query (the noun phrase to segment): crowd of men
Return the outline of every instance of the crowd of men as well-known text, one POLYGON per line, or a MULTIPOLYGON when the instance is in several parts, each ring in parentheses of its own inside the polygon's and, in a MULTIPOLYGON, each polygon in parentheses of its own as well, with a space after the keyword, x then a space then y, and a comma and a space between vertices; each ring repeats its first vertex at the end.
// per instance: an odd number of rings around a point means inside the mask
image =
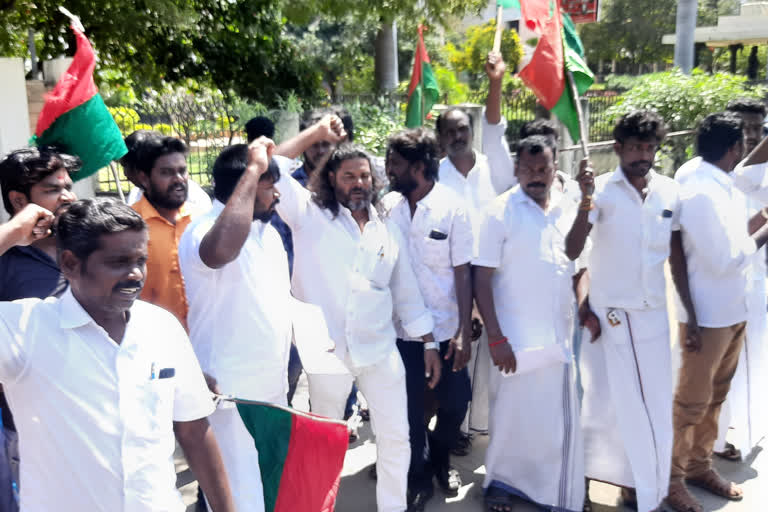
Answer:
POLYGON ((483 488, 488 511, 509 512, 518 498, 561 511, 590 510, 589 481, 596 480, 620 486, 622 502, 643 512, 655 511, 664 502, 678 512, 703 510, 687 488, 692 484, 729 500, 741 500, 743 491, 712 468, 712 453, 737 460, 765 434, 758 407, 747 398, 758 383, 766 326, 766 259, 762 247, 768 240, 768 139, 763 139, 764 104, 735 100, 726 112, 709 114, 696 131, 698 155, 669 178, 652 169, 666 132, 664 120, 651 111, 634 111, 618 119, 614 132, 618 168, 596 176, 589 160, 581 161, 575 180, 558 167, 558 130, 550 121, 524 125, 515 154, 509 152, 500 110, 505 63, 493 52, 485 64, 490 86, 482 120, 451 107, 438 117, 435 131, 420 127, 391 135, 384 160, 388 188, 369 153, 353 143, 354 123, 341 111, 313 111, 296 137, 275 146, 268 121, 259 118, 248 124, 249 143, 227 146, 212 165, 212 198, 188 177, 186 144, 146 130, 130 134, 122 164, 134 188, 126 204, 112 199, 77 199, 71 190, 79 159, 49 147, 17 149, 0 162, 1 197, 12 220, 0 226, 0 372, 6 442, 0 477, 0 510, 13 510, 16 489, 25 512, 60 510, 182 511, 172 459, 177 439, 213 512, 265 510, 259 459, 237 410, 224 400, 215 405, 211 393, 290 405, 302 367, 307 376, 312 413, 340 419, 350 417, 358 391, 365 397, 376 438, 376 499, 379 512, 423 511, 437 488, 455 497, 463 482, 450 460, 472 450, 472 432, 489 433, 483 488), (676 383, 670 338, 665 269, 668 262, 676 292, 681 361, 676 383), (483 153, 472 148, 473 128, 482 123, 483 153), (728 426, 736 426, 739 446, 724 442, 728 426))

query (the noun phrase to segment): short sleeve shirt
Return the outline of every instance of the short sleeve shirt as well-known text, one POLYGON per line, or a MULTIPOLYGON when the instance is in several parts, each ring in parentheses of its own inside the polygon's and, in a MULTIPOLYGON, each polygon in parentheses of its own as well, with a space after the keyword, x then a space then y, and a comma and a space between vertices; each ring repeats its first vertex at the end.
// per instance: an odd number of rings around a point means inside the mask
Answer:
POLYGON ((21 467, 21 507, 28 512, 41 512, 53 510, 126 511, 183 511, 185 507, 175 486, 173 422, 197 420, 210 414, 214 407, 201 371, 182 326, 169 312, 139 300, 133 304, 122 343, 118 344, 84 310, 70 290, 60 298, 30 299, 0 304, 0 378, 15 416, 24 461, 21 467))

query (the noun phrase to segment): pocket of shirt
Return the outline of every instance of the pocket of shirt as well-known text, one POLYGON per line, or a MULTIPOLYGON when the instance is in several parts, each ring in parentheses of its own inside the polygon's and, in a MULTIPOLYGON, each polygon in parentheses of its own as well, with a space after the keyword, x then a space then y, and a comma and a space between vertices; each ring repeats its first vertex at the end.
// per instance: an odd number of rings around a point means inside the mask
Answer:
POLYGON ((173 413, 174 377, 165 379, 152 379, 139 386, 136 408, 144 413, 133 419, 137 421, 137 434, 142 437, 156 438, 165 434, 168 429, 172 429, 173 413))
POLYGON ((450 252, 450 246, 448 238, 440 240, 434 239, 427 236, 422 239, 420 250, 422 254, 412 254, 411 259, 420 259, 428 266, 432 268, 451 267, 450 252))

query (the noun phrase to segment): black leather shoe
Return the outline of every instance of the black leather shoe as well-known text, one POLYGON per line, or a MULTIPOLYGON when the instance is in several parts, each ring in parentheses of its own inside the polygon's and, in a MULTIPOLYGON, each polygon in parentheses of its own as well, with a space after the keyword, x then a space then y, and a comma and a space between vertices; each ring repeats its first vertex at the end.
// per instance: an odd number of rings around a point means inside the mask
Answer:
POLYGON ((428 501, 431 500, 434 495, 434 491, 431 485, 416 491, 408 491, 407 501, 408 503, 407 512, 423 512, 428 501))
POLYGON ((435 476, 438 484, 444 493, 450 496, 457 496, 462 484, 462 480, 458 471, 454 469, 449 469, 438 472, 435 476))

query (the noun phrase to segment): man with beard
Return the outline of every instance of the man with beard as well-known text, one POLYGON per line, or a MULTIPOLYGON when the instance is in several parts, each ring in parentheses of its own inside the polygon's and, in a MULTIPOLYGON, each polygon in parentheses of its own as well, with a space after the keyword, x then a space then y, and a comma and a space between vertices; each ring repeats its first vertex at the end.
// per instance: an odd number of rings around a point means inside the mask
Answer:
MULTIPOLYGON (((55 223, 58 263, 70 287, 60 298, 32 299, 0 303, 0 377, 15 412, 24 458, 22 467, 21 510, 32 512, 59 510, 112 511, 116 510, 180 512, 186 510, 177 488, 173 462, 174 436, 184 451, 190 467, 218 512, 235 511, 219 450, 206 418, 214 406, 183 328, 173 316, 159 307, 136 300, 143 286, 148 236, 144 220, 126 205, 111 199, 78 201, 67 206, 55 223)), ((50 229, 51 216, 36 205, 30 215, 20 211, 18 219, 0 227, 0 247, 31 244, 50 229)))
POLYGON ((436 181, 439 166, 437 141, 432 131, 421 128, 398 133, 389 139, 386 166, 392 192, 382 199, 391 220, 399 229, 408 246, 419 287, 435 322, 434 334, 442 361, 441 379, 434 391, 438 402, 436 427, 429 435, 429 461, 425 460, 426 437, 424 383, 424 349, 431 349, 407 334, 397 320, 397 346, 405 364, 411 448, 411 462, 409 472, 410 510, 423 510, 425 503, 433 496, 432 477, 436 478, 439 485, 448 495, 456 496, 461 485, 460 473, 450 467, 450 451, 457 439, 472 391, 466 366, 471 354, 471 325, 472 295, 470 262, 472 258, 473 241, 471 224, 462 200, 452 190, 436 181))
MULTIPOLYGON (((428 343, 434 342, 432 316, 425 306, 411 264, 407 247, 397 228, 382 220, 374 206, 375 188, 370 159, 365 150, 350 144, 344 144, 335 149, 325 166, 312 175, 308 190, 284 172, 290 162, 281 158, 282 177, 278 185, 282 198, 276 210, 291 228, 296 249, 292 282, 294 295, 299 299, 318 306, 322 309, 335 350, 313 354, 313 364, 325 359, 324 372, 308 372, 310 399, 313 413, 340 419, 354 378, 366 398, 375 427, 377 451, 377 503, 379 512, 401 512, 407 509, 407 477, 410 455, 404 362, 397 351, 393 314, 399 319, 406 334, 428 343)), ((429 386, 433 388, 439 380, 441 367, 437 350, 424 350, 424 362, 429 386)), ((304 132, 292 143, 305 145, 311 138, 304 132)), ((337 127, 337 137, 345 136, 343 128, 337 127)))
POLYGON ((473 261, 475 297, 488 333, 488 344, 495 369, 491 369, 490 440, 486 455, 485 498, 490 510, 501 512, 511 510, 515 495, 550 509, 579 511, 584 499, 582 442, 578 418, 579 409, 571 344, 573 323, 572 277, 576 267, 565 254, 565 236, 576 214, 576 205, 555 187, 554 143, 550 137, 532 136, 520 142, 515 169, 519 185, 496 198, 486 210, 480 227, 477 255, 473 261))
MULTIPOLYGON (((133 205, 140 201, 144 194, 142 184, 139 178, 139 156, 140 148, 148 141, 155 139, 162 139, 164 136, 155 131, 147 130, 136 130, 126 137, 124 141, 128 151, 120 160, 122 166, 126 177, 131 183, 135 185, 130 191, 126 199, 126 204, 133 205)), ((193 180, 188 180, 188 197, 187 201, 188 205, 201 212, 206 211, 210 208, 211 204, 210 196, 193 180)))
MULTIPOLYGON (((52 296, 59 296, 67 289, 67 283, 61 274, 56 258, 56 242, 47 228, 53 218, 53 213, 76 199, 72 189, 73 183, 70 175, 79 169, 80 161, 75 157, 60 153, 52 147, 20 149, 9 154, 0 164, 0 187, 5 208, 11 216, 10 226, 24 218, 35 217, 47 226, 37 230, 34 239, 28 244, 4 247, 0 252, 0 300, 5 301, 36 297, 42 299, 52 296)), ((12 413, 6 401, 4 393, 0 390, 0 408, 2 412, 2 424, 5 431, 6 444, 0 451, 7 456, 0 457, 0 463, 7 471, 0 470, 0 510, 14 510, 18 508, 13 499, 12 481, 19 487, 19 456, 18 439, 12 413)))
POLYGON ((187 318, 188 306, 184 283, 179 267, 178 248, 180 237, 197 212, 188 202, 188 175, 186 158, 187 148, 181 140, 171 137, 150 137, 143 141, 138 149, 136 178, 144 191, 143 196, 133 207, 147 223, 150 235, 149 252, 146 280, 141 299, 164 308, 172 313, 187 329, 187 318))
POLYGON ((635 111, 620 117, 614 129, 614 150, 620 161, 618 169, 594 179, 586 160, 577 178, 581 186, 581 207, 566 239, 566 252, 572 260, 579 258, 589 235, 592 243, 588 265, 590 276, 588 308, 600 324, 599 334, 581 348, 580 365, 584 395, 582 405, 582 427, 584 431, 585 469, 588 478, 620 486, 624 505, 646 512, 656 509, 666 496, 672 449, 672 367, 664 265, 669 259, 674 281, 687 306, 689 336, 695 336, 698 328, 688 288, 685 256, 682 249, 679 220, 681 209, 678 183, 652 170, 656 154, 666 134, 665 122, 653 111, 635 111))
MULTIPOLYGON (((180 240, 179 257, 190 306, 188 319, 192 344, 213 391, 246 399, 286 405, 288 356, 292 333, 290 284, 286 254, 278 234, 269 222, 279 198, 275 185, 280 176, 277 165, 270 161, 274 146, 272 141, 263 137, 247 145, 234 145, 222 151, 213 166, 214 200, 211 210, 191 223, 180 240)), ((237 410, 231 403, 222 402, 209 419, 220 445, 238 512, 264 512, 264 502, 258 454, 237 410)))

